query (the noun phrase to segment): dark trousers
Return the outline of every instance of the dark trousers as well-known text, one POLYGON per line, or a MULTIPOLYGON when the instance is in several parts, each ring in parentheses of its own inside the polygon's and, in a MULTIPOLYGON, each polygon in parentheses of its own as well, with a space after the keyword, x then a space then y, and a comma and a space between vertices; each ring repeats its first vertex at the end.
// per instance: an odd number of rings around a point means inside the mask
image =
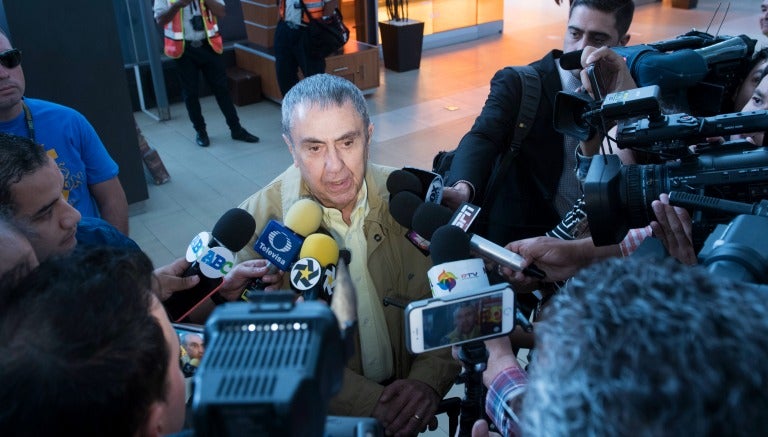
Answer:
POLYGON ((186 42, 183 55, 175 60, 183 96, 190 120, 197 131, 205 131, 206 125, 201 110, 199 99, 199 72, 202 72, 204 78, 213 93, 230 129, 234 131, 240 130, 240 121, 228 90, 226 74, 222 56, 214 51, 205 40, 201 47, 192 47, 190 43, 186 42))
POLYGON ((281 93, 284 96, 299 80, 298 71, 300 67, 304 77, 325 72, 325 59, 312 56, 307 48, 307 40, 309 33, 305 27, 291 28, 285 21, 280 20, 276 29, 274 41, 274 49, 276 64, 276 74, 281 93))

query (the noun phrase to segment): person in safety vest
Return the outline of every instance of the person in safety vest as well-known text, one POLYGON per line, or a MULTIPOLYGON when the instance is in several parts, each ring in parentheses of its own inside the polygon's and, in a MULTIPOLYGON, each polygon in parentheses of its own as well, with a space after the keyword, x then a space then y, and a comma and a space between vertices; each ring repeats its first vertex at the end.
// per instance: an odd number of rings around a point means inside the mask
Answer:
POLYGON ((313 19, 318 19, 325 15, 330 15, 338 5, 338 0, 303 0, 307 13, 303 12, 301 0, 278 0, 279 18, 274 37, 274 47, 276 74, 280 90, 283 97, 299 80, 298 72, 299 67, 304 77, 325 72, 325 58, 313 54, 309 47, 310 34, 307 24, 309 20, 308 13, 313 19))
POLYGON ((208 147, 210 143, 199 101, 198 84, 199 71, 203 73, 204 78, 211 89, 231 131, 232 139, 253 143, 259 142, 259 138, 242 127, 227 87, 226 73, 222 58, 223 46, 222 38, 218 30, 217 17, 225 16, 225 5, 223 0, 155 0, 153 9, 155 20, 164 27, 164 53, 175 61, 186 107, 191 121, 197 133, 196 141, 199 146, 208 147))

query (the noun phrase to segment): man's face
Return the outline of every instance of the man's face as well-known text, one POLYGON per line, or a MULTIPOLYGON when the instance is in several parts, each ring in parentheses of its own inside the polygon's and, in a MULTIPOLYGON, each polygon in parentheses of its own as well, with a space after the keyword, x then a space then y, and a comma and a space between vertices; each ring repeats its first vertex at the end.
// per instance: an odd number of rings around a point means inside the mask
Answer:
POLYGON ((14 230, 3 227, 0 231, 0 276, 9 271, 19 266, 25 265, 28 270, 20 271, 19 274, 24 275, 33 269, 37 267, 38 263, 35 253, 30 243, 25 237, 14 230))
POLYGON ((11 186, 11 200, 14 206, 14 218, 30 228, 29 240, 35 251, 38 260, 43 261, 52 255, 69 253, 76 245, 75 232, 82 215, 65 201, 62 194, 63 182, 63 177, 53 158, 48 158, 48 163, 36 171, 26 175, 17 183, 11 186))
POLYGON ((768 37, 768 0, 763 0, 760 7, 760 12, 761 10, 759 21, 762 33, 768 37))
POLYGON ((461 334, 467 334, 471 333, 476 323, 475 311, 471 308, 466 307, 464 308, 460 308, 454 317, 454 322, 457 329, 461 334))
POLYGON ((587 46, 595 47, 625 45, 629 39, 629 35, 619 35, 616 26, 616 22, 614 14, 604 12, 584 6, 577 6, 572 10, 565 36, 564 47, 563 51, 567 53, 573 51, 582 49, 587 46))
MULTIPOLYGON (((768 109, 768 75, 759 82, 752 95, 741 111, 748 112, 746 111, 764 110, 768 109)), ((753 133, 736 135, 733 137, 752 138, 755 144, 759 146, 763 145, 764 132, 757 132, 753 133)))
POLYGON ((185 338, 185 342, 184 346, 190 358, 202 359, 204 353, 204 349, 203 340, 199 335, 193 334, 187 334, 185 338))
POLYGON ((163 330, 169 353, 168 361, 167 374, 165 384, 166 389, 161 422, 163 425, 162 434, 168 434, 179 432, 183 428, 185 413, 185 387, 184 378, 179 363, 179 353, 180 347, 177 333, 172 326, 163 307, 156 298, 152 309, 152 314, 158 321, 163 330))
POLYGON ((756 64, 743 81, 734 98, 734 111, 740 111, 748 103, 752 96, 763 75, 763 71, 768 64, 768 60, 756 64))
MULTIPOLYGON (((20 109, 20 102, 25 90, 25 81, 23 71, 21 65, 9 69, 0 63, 0 120, 7 121, 7 117, 16 116, 18 113, 14 111, 20 109), (12 111, 13 114, 3 115, 12 111)), ((0 34, 0 52, 4 52, 13 48, 8 40, 4 35, 0 34)))
POLYGON ((296 107, 293 116, 293 123, 289 138, 284 136, 294 160, 294 165, 298 167, 306 184, 313 195, 323 206, 336 209, 348 214, 353 209, 364 180, 369 144, 373 128, 371 124, 367 132, 362 119, 350 102, 340 106, 332 106, 325 108, 303 104, 296 107))

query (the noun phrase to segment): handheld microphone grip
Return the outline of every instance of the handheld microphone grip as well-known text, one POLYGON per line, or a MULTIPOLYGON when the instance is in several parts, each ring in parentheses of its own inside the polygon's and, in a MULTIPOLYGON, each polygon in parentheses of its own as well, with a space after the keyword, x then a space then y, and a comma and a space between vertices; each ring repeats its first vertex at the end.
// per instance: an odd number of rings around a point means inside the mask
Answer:
POLYGON ((195 275, 200 276, 200 281, 194 288, 173 293, 163 304, 172 322, 177 322, 185 318, 207 298, 214 293, 222 281, 222 277, 232 268, 234 260, 234 253, 242 249, 253 236, 255 229, 255 219, 246 211, 238 208, 234 208, 227 211, 216 223, 211 234, 210 241, 205 241, 198 235, 190 246, 187 255, 189 261, 191 255, 195 261, 190 266, 181 276, 185 277, 195 275))
POLYGON ((510 251, 482 237, 473 234, 470 239, 470 246, 472 251, 499 264, 524 273, 525 275, 539 279, 545 279, 546 273, 533 264, 523 268, 524 258, 518 254, 510 251))

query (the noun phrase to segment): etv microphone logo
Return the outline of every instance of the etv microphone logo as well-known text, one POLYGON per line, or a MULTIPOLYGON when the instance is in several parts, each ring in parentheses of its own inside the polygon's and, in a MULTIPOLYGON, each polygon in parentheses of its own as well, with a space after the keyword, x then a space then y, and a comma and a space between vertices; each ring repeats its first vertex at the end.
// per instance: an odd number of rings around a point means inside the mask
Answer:
POLYGON ((444 271, 438 275, 437 280, 438 278, 437 284, 440 288, 447 291, 451 291, 457 284, 457 278, 453 273, 444 271))

